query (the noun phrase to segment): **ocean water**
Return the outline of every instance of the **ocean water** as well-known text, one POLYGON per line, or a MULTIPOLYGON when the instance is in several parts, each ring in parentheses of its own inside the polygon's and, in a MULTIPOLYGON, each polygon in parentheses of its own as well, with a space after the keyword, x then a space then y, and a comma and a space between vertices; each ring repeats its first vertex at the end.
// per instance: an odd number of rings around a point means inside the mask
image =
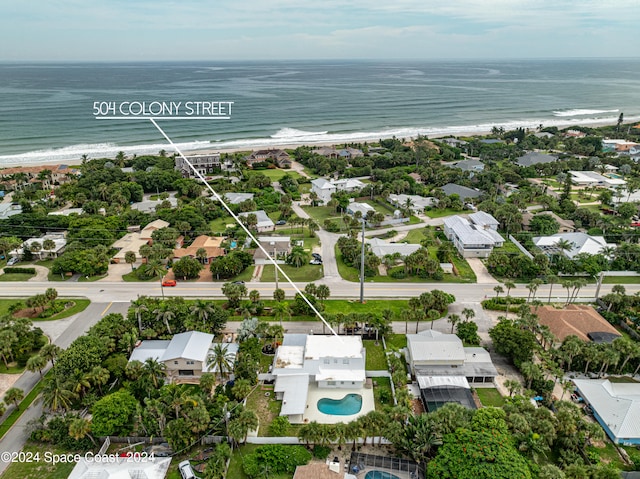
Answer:
POLYGON ((606 121, 614 123, 622 112, 626 120, 640 119, 640 59, 614 60, 458 61, 334 61, 58 64, 0 64, 0 164, 77 161, 84 154, 91 158, 115 156, 119 150, 129 154, 157 153, 160 149, 171 150, 166 141, 149 121, 96 120, 93 116, 94 101, 234 101, 231 119, 214 121, 162 120, 161 127, 182 150, 250 148, 300 143, 337 143, 378 139, 395 135, 399 138, 487 131, 493 126, 534 128, 541 124, 547 126, 588 125, 606 121))

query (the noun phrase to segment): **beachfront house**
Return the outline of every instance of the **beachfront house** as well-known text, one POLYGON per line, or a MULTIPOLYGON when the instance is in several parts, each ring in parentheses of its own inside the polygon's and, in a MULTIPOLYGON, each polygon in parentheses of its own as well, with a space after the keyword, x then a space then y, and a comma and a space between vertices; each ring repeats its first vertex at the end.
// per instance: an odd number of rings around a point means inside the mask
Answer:
POLYGON ((307 335, 301 334, 284 334, 282 345, 277 349, 270 375, 275 381, 274 391, 277 399, 282 400, 280 415, 288 418, 291 423, 304 423, 314 420, 325 423, 348 422, 374 409, 372 388, 366 383, 365 370, 365 350, 360 336, 307 335), (337 415, 324 413, 318 403, 322 399, 338 402, 351 395, 359 396, 360 406, 348 412, 353 414, 337 415))
POLYGON ((474 257, 487 258, 491 253, 494 247, 501 247, 504 243, 504 239, 497 231, 498 222, 489 214, 482 212, 477 212, 473 218, 471 214, 468 219, 456 215, 444 219, 444 232, 446 237, 451 240, 458 251, 465 258, 474 257))
POLYGON ((188 160, 188 164, 179 154, 175 158, 175 170, 179 170, 184 178, 196 178, 199 176, 192 170, 194 169, 198 171, 202 176, 206 177, 221 171, 229 171, 233 170, 233 164, 230 159, 222 160, 220 153, 212 153, 212 154, 188 156, 184 157, 188 160), (193 168, 189 167, 190 162, 193 168))
POLYGON ((245 158, 247 166, 252 167, 259 163, 272 162, 280 168, 291 168, 291 160, 290 155, 281 149, 264 149, 262 150, 258 150, 253 152, 245 158))

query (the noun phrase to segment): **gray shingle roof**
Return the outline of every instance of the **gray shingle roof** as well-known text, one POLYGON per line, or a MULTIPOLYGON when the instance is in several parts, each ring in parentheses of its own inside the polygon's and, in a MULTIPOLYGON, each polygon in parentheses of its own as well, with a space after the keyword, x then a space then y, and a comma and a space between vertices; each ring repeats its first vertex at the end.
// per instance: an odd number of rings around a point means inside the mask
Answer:
POLYGON ((481 191, 463 186, 452 183, 449 183, 440 188, 448 196, 456 194, 463 200, 467 198, 471 198, 471 199, 480 197, 483 193, 481 191))
POLYGON ((545 154, 538 152, 529 152, 524 155, 518 158, 516 162, 519 166, 525 167, 540 164, 554 162, 558 160, 558 157, 556 156, 545 154))

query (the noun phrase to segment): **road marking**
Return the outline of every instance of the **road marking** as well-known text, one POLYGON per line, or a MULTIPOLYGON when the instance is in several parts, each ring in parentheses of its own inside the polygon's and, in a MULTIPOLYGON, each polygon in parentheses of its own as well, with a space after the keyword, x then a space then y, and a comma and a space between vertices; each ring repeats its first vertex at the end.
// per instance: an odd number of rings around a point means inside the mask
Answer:
POLYGON ((101 314, 101 316, 104 316, 108 310, 109 310, 113 303, 112 301, 103 311, 101 314))

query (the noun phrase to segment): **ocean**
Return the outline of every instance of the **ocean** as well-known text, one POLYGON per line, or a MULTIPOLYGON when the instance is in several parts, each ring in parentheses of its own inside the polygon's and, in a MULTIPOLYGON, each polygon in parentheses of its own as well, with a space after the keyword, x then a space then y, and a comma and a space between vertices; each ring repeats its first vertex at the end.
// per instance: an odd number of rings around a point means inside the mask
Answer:
POLYGON ((0 165, 77 162, 84 154, 90 158, 113 157, 121 150, 130 155, 172 150, 150 121, 98 120, 93 117, 93 102, 139 102, 233 101, 233 111, 230 120, 162 120, 161 127, 183 151, 222 149, 248 149, 289 144, 315 144, 373 141, 383 137, 411 138, 419 134, 430 136, 489 131, 493 126, 534 128, 543 126, 591 125, 606 122, 615 123, 622 112, 626 120, 640 120, 640 59, 475 61, 310 61, 248 62, 14 64, 0 62, 0 165))

